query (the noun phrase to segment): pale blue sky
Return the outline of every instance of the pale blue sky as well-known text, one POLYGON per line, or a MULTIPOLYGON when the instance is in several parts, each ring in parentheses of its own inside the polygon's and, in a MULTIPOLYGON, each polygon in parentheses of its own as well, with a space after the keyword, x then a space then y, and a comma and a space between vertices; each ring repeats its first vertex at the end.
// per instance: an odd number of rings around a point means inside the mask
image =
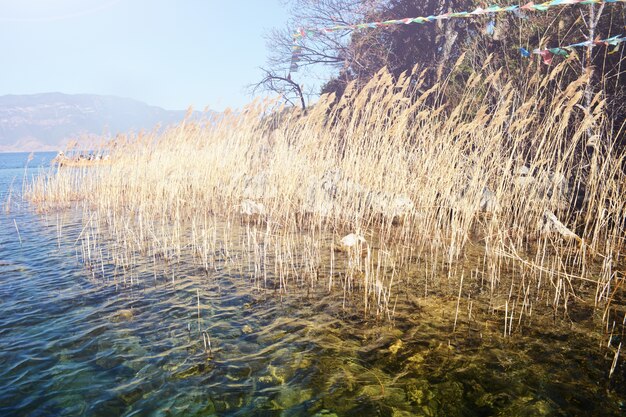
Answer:
POLYGON ((273 27, 280 28, 286 24, 287 12, 279 0, 20 0, 0 0, 0 36, 1 42, 0 95, 49 92, 106 94, 133 98, 168 109, 183 109, 192 104, 198 111, 206 107, 221 110, 228 106, 237 107, 250 100, 244 87, 260 78, 258 67, 265 64, 267 52, 263 34, 273 27))

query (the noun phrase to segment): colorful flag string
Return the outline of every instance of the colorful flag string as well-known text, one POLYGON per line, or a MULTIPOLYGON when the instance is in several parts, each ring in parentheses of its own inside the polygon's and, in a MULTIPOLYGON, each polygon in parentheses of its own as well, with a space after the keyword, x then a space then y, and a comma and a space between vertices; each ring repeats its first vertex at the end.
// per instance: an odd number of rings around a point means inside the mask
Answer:
MULTIPOLYGON (((290 68, 291 73, 297 71, 302 51, 299 41, 304 38, 322 34, 340 31, 385 27, 396 25, 406 25, 414 23, 422 24, 439 20, 445 20, 455 18, 468 18, 481 15, 509 12, 530 11, 546 11, 552 8, 567 5, 609 4, 610 3, 626 3, 626 0, 551 0, 540 4, 536 4, 532 1, 523 5, 500 6, 494 5, 484 8, 479 7, 472 11, 450 12, 438 15, 390 20, 355 24, 351 25, 339 25, 321 28, 300 28, 297 33, 292 34, 294 42, 292 49, 292 56, 290 68)), ((541 52, 532 51, 543 56, 545 62, 549 52, 550 60, 552 55, 564 55, 561 51, 541 50, 541 52)), ((579 46, 587 46, 580 44, 569 45, 570 49, 579 46)), ((566 48, 551 48, 555 50, 566 48)))
POLYGON ((298 68, 298 63, 300 60, 301 55, 302 51, 302 47, 296 43, 294 43, 292 47, 292 54, 290 68, 290 72, 297 72, 298 68))
POLYGON ((445 20, 455 18, 464 18, 495 13, 522 11, 546 11, 557 6, 581 4, 579 5, 618 3, 626 3, 626 0, 552 0, 542 3, 536 4, 532 1, 524 5, 501 6, 493 5, 486 8, 479 7, 472 11, 452 12, 424 17, 407 18, 356 24, 350 25, 339 25, 321 28, 301 28, 298 32, 293 34, 293 39, 299 39, 318 34, 328 33, 347 30, 355 30, 416 23, 421 24, 438 20, 445 20))
MULTIPOLYGON (((626 41, 626 37, 622 37, 620 34, 606 39, 597 39, 592 41, 590 40, 569 45, 561 47, 542 49, 534 49, 533 53, 542 56, 544 64, 551 65, 554 55, 568 57, 574 48, 592 46, 590 45, 601 46, 611 46, 615 47, 608 53, 611 54, 618 52, 620 44, 626 41)), ((531 56, 526 49, 520 47, 520 51, 524 57, 531 56)))

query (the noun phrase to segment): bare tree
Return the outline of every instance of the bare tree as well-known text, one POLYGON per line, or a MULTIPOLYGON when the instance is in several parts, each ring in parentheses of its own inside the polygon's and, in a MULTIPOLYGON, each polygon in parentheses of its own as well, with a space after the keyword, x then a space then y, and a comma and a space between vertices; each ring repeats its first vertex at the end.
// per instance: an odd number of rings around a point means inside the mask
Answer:
POLYGON ((274 30, 267 35, 267 43, 270 54, 267 67, 263 69, 263 78, 253 86, 253 92, 263 90, 277 93, 289 103, 299 101, 304 108, 304 99, 303 88, 293 78, 297 75, 291 72, 294 45, 298 46, 298 71, 308 72, 324 67, 338 70, 348 75, 346 82, 364 72, 371 63, 372 51, 377 50, 383 61, 388 50, 376 35, 379 30, 373 29, 359 31, 357 37, 352 30, 328 31, 319 30, 323 28, 331 28, 338 25, 349 25, 375 18, 385 0, 285 0, 285 4, 290 8, 291 17, 288 27, 274 30), (294 39, 294 35, 301 31, 306 35, 294 39))
MULTIPOLYGON (((592 42, 597 37, 607 37, 620 33, 626 8, 612 4, 610 13, 605 12, 605 4, 590 4, 586 7, 575 6, 552 13, 527 15, 523 12, 481 18, 440 20, 422 25, 395 25, 382 28, 373 26, 362 30, 331 30, 335 26, 348 26, 358 23, 412 17, 434 15, 451 11, 468 10, 483 3, 471 0, 282 0, 290 9, 291 19, 287 27, 273 31, 266 36, 270 55, 261 81, 255 85, 254 91, 264 90, 276 92, 288 102, 304 107, 306 92, 312 92, 314 75, 321 75, 328 82, 322 91, 341 94, 348 83, 355 80, 365 83, 383 67, 387 67, 393 76, 397 76, 418 66, 427 86, 445 77, 460 57, 465 55, 464 68, 470 66, 480 70, 488 56, 493 68, 505 67, 508 80, 514 83, 524 83, 527 78, 526 67, 519 55, 520 47, 567 44, 579 41, 581 34, 592 42), (295 45, 298 69, 307 80, 307 87, 297 81, 301 74, 290 70, 295 45), (301 28, 305 34, 294 39, 301 28), (494 28, 492 32, 487 31, 490 23, 494 28), (332 77, 328 70, 337 71, 332 77)), ((626 110, 623 99, 626 95, 621 56, 590 45, 580 58, 580 67, 568 68, 566 75, 552 84, 562 83, 579 76, 579 68, 590 73, 582 103, 587 110, 592 104, 595 93, 601 89, 605 92, 613 119, 622 121, 626 110)))
POLYGON ((261 81, 251 86, 253 94, 261 90, 273 92, 278 94, 288 103, 295 106, 295 101, 298 100, 300 105, 303 110, 306 110, 306 104, 302 88, 299 84, 292 80, 290 74, 283 76, 277 75, 271 71, 263 68, 260 69, 264 72, 264 76, 261 81))

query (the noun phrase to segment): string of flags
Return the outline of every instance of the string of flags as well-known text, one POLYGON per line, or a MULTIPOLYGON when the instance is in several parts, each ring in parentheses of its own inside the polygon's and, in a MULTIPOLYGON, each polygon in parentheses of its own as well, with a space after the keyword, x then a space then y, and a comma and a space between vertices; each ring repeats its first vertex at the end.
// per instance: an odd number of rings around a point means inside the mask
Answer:
MULTIPOLYGON (((423 17, 406 18, 355 24, 351 25, 338 25, 320 28, 300 28, 293 36, 292 54, 290 72, 297 72, 302 52, 302 47, 299 43, 302 39, 320 34, 330 33, 340 31, 385 27, 395 25, 422 24, 439 20, 444 20, 456 18, 470 18, 476 16, 499 13, 510 12, 518 14, 523 11, 546 11, 552 8, 568 5, 608 4, 613 3, 626 3, 626 0, 550 0, 543 3, 536 4, 532 1, 523 5, 500 6, 494 5, 484 8, 479 7, 472 11, 451 12, 423 17)), ((626 38, 619 35, 603 40, 587 41, 562 47, 545 49, 535 49, 532 53, 541 55, 545 64, 551 64, 553 55, 568 56, 572 48, 594 45, 609 45, 616 46, 611 53, 615 53, 620 43, 625 42, 626 38)), ((519 48, 523 57, 530 57, 531 53, 523 48, 519 48)))
POLYGON ((298 63, 300 59, 302 52, 302 47, 296 42, 295 41, 292 47, 292 54, 290 68, 290 72, 297 72, 298 68, 298 63))
MULTIPOLYGON (((548 65, 551 65, 554 55, 568 57, 575 47, 585 47, 593 45, 598 46, 613 46, 613 49, 608 53, 611 54, 618 52, 620 44, 626 41, 626 37, 622 37, 620 34, 606 39, 597 39, 592 41, 590 40, 569 45, 561 47, 542 49, 534 49, 532 52, 539 55, 543 58, 543 62, 548 65)), ((524 48, 520 48, 520 52, 523 57, 530 57, 531 53, 524 48)))
POLYGON ((337 25, 329 27, 319 28, 300 28, 297 32, 293 34, 294 40, 321 33, 329 33, 338 31, 385 27, 383 26, 410 24, 415 23, 422 24, 439 20, 445 20, 453 18, 464 18, 495 13, 527 11, 546 11, 553 8, 565 5, 573 5, 578 4, 582 5, 595 4, 626 3, 626 0, 550 0, 543 3, 536 4, 532 1, 524 5, 519 5, 503 6, 493 5, 486 8, 479 7, 472 11, 454 12, 449 12, 438 15, 434 15, 423 17, 408 18, 347 25, 337 25))

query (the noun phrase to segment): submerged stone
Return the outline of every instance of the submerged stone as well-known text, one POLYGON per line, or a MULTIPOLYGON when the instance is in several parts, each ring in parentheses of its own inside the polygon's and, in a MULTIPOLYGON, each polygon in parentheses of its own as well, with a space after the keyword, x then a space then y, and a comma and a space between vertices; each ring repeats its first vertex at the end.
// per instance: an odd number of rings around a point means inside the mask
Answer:
POLYGON ((144 391, 140 388, 136 388, 134 389, 129 391, 121 394, 120 397, 125 404, 129 405, 135 402, 141 398, 143 397, 144 391))
POLYGON ((423 369, 425 360, 424 356, 420 353, 415 353, 407 359, 405 365, 405 369, 419 374, 423 373, 423 369))
POLYGON ((285 369, 272 365, 268 365, 267 370, 267 374, 259 377, 259 382, 266 384, 277 385, 283 385, 288 378, 288 373, 285 369))
POLYGON ((286 388, 281 390, 279 395, 276 401, 283 409, 291 408, 297 405, 310 400, 313 396, 313 389, 286 388))
POLYGON ((212 369, 213 367, 206 363, 199 363, 191 366, 181 371, 173 373, 172 376, 175 379, 185 379, 205 373, 212 369))
POLYGON ((99 358, 95 361, 96 365, 100 367, 105 370, 112 369, 124 363, 124 359, 120 357, 112 355, 107 355, 109 356, 103 356, 99 358))
POLYGON ((538 400, 532 397, 524 397, 519 399, 504 411, 509 415, 514 415, 518 417, 543 417, 553 415, 555 412, 554 408, 547 400, 538 400))
POLYGON ((430 389, 430 385, 426 379, 412 379, 406 384, 405 388, 407 400, 411 403, 417 405, 423 405, 429 403, 434 397, 434 393, 430 389))
POLYGON ((114 313, 113 317, 109 320, 114 323, 125 322, 127 322, 133 320, 134 316, 134 312, 130 309, 119 310, 115 315, 114 313))
POLYGON ((392 404, 398 404, 406 402, 406 394, 404 390, 400 388, 395 388, 386 386, 376 385, 365 385, 361 390, 359 395, 364 396, 374 400, 383 400, 387 403, 392 404))
POLYGON ((404 345, 403 341, 400 339, 399 339, 389 347, 389 351, 394 355, 395 355, 399 352, 398 351, 402 349, 404 345))
POLYGON ((391 415, 391 417, 415 417, 415 413, 404 410, 398 409, 394 409, 391 415))
POLYGON ((338 415, 337 414, 332 412, 329 410, 324 409, 314 415, 314 417, 338 417, 338 415))

